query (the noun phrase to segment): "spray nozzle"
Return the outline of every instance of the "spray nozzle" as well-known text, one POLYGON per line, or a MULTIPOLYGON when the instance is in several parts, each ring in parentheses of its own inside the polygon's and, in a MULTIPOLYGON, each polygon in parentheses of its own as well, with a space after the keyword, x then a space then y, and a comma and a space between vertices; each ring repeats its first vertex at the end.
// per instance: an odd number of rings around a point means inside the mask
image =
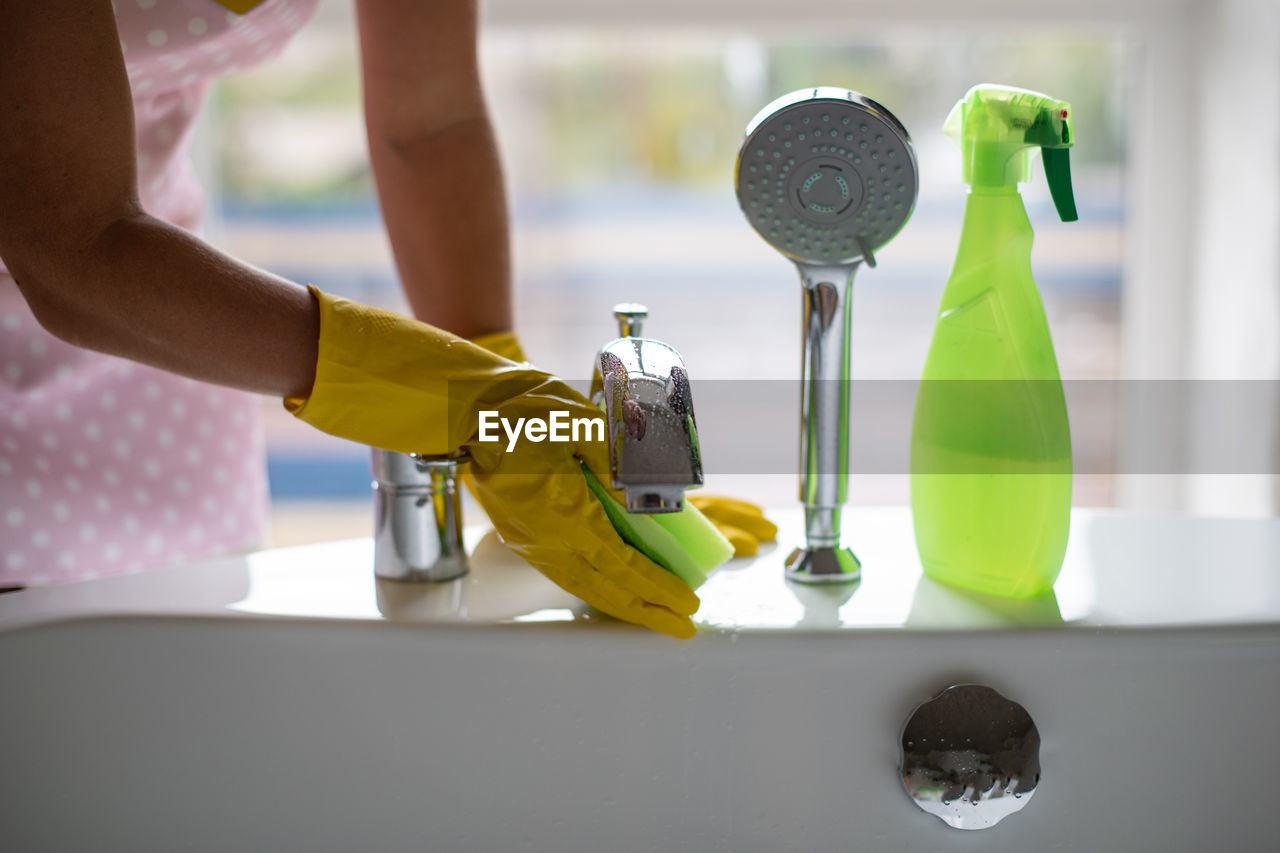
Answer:
POLYGON ((1028 149, 1040 148, 1051 194, 1060 217, 1064 222, 1078 219, 1071 183, 1069 149, 1073 144, 1070 104, 1033 91, 984 83, 972 88, 950 113, 944 125, 944 131, 961 146, 963 159, 963 179, 974 186, 991 187, 1011 186, 1029 180, 1028 149))

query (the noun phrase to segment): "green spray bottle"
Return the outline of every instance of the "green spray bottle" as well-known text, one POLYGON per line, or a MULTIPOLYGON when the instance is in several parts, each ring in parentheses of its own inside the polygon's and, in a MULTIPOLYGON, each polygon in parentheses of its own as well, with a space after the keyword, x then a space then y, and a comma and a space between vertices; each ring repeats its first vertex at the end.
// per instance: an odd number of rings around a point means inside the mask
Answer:
POLYGON ((1073 143, 1070 105, 1033 91, 982 84, 971 89, 950 113, 943 128, 963 150, 963 179, 970 185, 959 248, 944 293, 916 401, 911 442, 911 499, 916 540, 925 573, 935 580, 993 595, 1026 598, 1051 590, 1060 570, 1068 538, 1072 482, 1072 456, 1065 397, 1043 305, 1031 271, 1032 230, 1017 184, 1029 180, 1029 150, 1039 147, 1056 210, 1063 221, 1077 220, 1067 152, 1073 143))

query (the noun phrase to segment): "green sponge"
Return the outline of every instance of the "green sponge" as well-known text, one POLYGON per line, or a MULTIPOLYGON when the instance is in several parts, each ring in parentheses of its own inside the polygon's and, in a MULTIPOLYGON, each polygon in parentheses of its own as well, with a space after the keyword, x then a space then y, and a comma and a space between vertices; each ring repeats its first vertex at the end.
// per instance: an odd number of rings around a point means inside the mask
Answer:
POLYGON ((613 499, 591 471, 583 464, 582 470, 590 488, 602 505, 614 528, 622 539, 657 564, 679 577, 692 589, 696 589, 705 582, 709 573, 733 556, 733 546, 701 512, 687 502, 682 512, 650 515, 628 513, 623 506, 613 499))

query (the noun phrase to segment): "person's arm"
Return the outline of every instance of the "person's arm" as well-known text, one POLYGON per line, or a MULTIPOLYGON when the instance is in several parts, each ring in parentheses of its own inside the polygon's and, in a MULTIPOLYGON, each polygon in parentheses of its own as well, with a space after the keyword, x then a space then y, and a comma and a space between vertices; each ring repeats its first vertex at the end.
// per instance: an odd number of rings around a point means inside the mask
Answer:
POLYGON ((316 362, 319 314, 312 296, 303 287, 231 259, 186 232, 147 215, 137 196, 132 101, 109 0, 43 0, 0 5, 0 255, 39 322, 54 335, 80 346, 140 361, 197 379, 272 395, 303 396, 311 389, 316 362))
POLYGON ((508 216, 498 153, 483 96, 477 61, 477 12, 475 0, 357 0, 365 111, 371 161, 383 214, 402 284, 415 317, 466 337, 512 329, 508 216))

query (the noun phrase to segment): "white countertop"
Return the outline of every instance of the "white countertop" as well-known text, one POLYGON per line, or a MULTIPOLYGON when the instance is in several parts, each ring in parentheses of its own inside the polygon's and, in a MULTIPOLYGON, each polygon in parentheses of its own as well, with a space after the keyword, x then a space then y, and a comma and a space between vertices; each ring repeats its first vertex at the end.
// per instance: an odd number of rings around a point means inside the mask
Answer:
MULTIPOLYGON (((757 557, 735 560, 718 570, 699 591, 703 604, 695 619, 702 632, 871 629, 892 630, 971 630, 1021 628, 1118 628, 1280 625, 1280 519, 1232 519, 1075 509, 1066 559, 1053 594, 1018 602, 954 590, 922 577, 907 507, 846 509, 845 538, 864 563, 860 584, 808 587, 783 580, 782 560, 801 536, 801 513, 798 507, 769 512, 780 528, 778 545, 765 546, 757 557)), ((555 586, 508 551, 488 528, 476 527, 466 531, 473 569, 467 576, 442 584, 410 584, 374 579, 370 538, 263 551, 147 573, 0 595, 0 631, 47 623, 116 615, 245 619, 266 617, 317 620, 357 620, 497 625, 533 622, 562 622, 630 629, 600 615, 555 586)))

